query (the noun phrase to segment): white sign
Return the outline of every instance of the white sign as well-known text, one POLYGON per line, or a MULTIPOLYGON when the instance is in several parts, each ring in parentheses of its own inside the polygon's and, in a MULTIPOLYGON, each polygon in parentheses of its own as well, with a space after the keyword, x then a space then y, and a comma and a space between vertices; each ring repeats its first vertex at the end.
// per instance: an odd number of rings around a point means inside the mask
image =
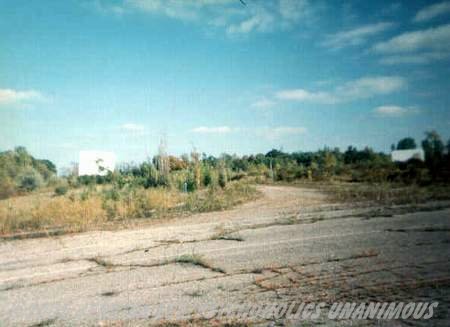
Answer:
POLYGON ((424 159, 424 151, 421 149, 412 149, 410 150, 396 150, 391 152, 391 157, 392 161, 397 162, 405 162, 411 159, 415 159, 423 161, 424 159))
POLYGON ((79 176, 88 175, 97 175, 104 176, 110 171, 114 171, 115 166, 116 158, 115 154, 111 152, 99 151, 80 151, 79 156, 79 163, 78 174, 79 176))

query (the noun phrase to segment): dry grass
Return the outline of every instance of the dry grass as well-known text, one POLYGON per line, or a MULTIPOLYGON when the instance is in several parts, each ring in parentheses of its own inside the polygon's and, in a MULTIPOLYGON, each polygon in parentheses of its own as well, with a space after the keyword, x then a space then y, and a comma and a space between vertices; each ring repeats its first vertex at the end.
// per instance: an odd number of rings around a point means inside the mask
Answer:
POLYGON ((255 187, 246 183, 238 182, 228 183, 225 189, 217 188, 210 188, 206 190, 190 194, 186 200, 184 208, 186 211, 193 212, 203 212, 223 210, 230 208, 234 206, 257 198, 260 194, 255 187))
POLYGON ((187 194, 165 188, 144 189, 140 188, 117 190, 107 186, 74 190, 63 196, 54 196, 53 192, 44 192, 31 194, 27 196, 15 197, 0 201, 0 235, 6 235, 21 232, 31 232, 57 230, 61 229, 65 232, 78 232, 113 224, 117 222, 125 222, 142 218, 168 218, 176 215, 225 209, 256 197, 257 192, 253 187, 236 183, 230 183, 225 190, 219 189, 209 189, 187 194))
POLYGON ((21 231, 38 230, 47 227, 57 228, 60 227, 69 227, 71 231, 79 231, 83 230, 89 225, 94 225, 106 221, 106 214, 102 207, 102 203, 100 199, 96 198, 89 199, 85 201, 72 201, 65 197, 54 198, 39 196, 35 199, 28 197, 1 201, 0 206, 0 233, 4 234, 16 231, 21 231))
POLYGON ((294 184, 297 186, 317 189, 327 194, 330 201, 335 202, 373 202, 390 205, 395 204, 414 204, 437 200, 450 200, 450 185, 431 185, 425 186, 396 184, 392 183, 380 183, 376 184, 358 183, 348 183, 338 182, 324 183, 314 182, 312 183, 300 183, 294 184))
POLYGON ((91 227, 97 227, 111 220, 121 220, 154 216, 166 212, 177 205, 181 198, 176 193, 159 189, 146 190, 142 189, 134 195, 116 200, 107 199, 101 192, 96 191, 73 193, 66 196, 55 197, 45 193, 36 194, 23 197, 18 197, 0 201, 0 234, 6 234, 19 231, 33 231, 52 228, 63 228, 69 232, 83 231, 91 227))

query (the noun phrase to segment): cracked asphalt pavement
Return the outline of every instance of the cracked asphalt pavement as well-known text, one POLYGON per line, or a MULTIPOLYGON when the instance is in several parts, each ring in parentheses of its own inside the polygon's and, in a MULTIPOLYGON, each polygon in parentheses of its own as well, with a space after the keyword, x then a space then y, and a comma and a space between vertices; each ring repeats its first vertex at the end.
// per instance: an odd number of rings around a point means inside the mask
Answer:
MULTIPOLYGON (((315 190, 281 186, 260 186, 264 196, 257 200, 226 211, 200 214, 161 222, 135 229, 112 231, 101 231, 34 239, 0 241, 0 326, 87 325, 142 325, 163 323, 155 314, 166 305, 177 306, 186 319, 213 306, 221 307, 243 303, 266 303, 270 301, 324 302, 413 301, 438 301, 439 305, 433 325, 449 326, 450 284, 450 202, 427 203, 419 206, 379 207, 362 203, 357 205, 328 203, 326 196, 315 190)), ((245 321, 257 325, 299 325, 298 321, 245 321)), ((428 325, 430 321, 397 321, 395 325, 428 325)), ((342 324, 347 322, 331 322, 323 320, 323 324, 342 324)))

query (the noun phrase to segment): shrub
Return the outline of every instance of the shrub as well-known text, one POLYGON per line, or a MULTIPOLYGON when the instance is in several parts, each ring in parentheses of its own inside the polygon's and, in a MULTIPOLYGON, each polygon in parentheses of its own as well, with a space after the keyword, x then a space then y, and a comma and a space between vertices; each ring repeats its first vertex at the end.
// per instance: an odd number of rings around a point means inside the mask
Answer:
POLYGON ((257 190, 253 187, 245 183, 239 182, 232 182, 222 189, 210 187, 206 190, 201 191, 190 194, 186 200, 185 205, 185 209, 192 212, 204 212, 227 209, 232 206, 246 201, 255 198, 258 194, 257 190))
POLYGON ((218 182, 221 188, 225 188, 227 181, 226 171, 223 169, 221 169, 219 173, 218 180, 218 182))
POLYGON ((246 173, 242 172, 238 172, 234 174, 233 174, 230 179, 232 181, 238 181, 245 178, 247 175, 246 173))
POLYGON ((4 177, 0 176, 0 199, 2 199, 7 198, 16 194, 16 187, 12 180, 8 177, 4 177))
POLYGON ((103 192, 103 198, 106 200, 119 201, 120 199, 120 194, 116 187, 114 187, 112 188, 107 190, 103 192))
POLYGON ((139 218, 151 217, 158 214, 165 213, 170 209, 175 207, 180 200, 180 195, 177 191, 170 192, 163 188, 157 188, 155 189, 150 189, 137 193, 132 203, 129 214, 134 217, 139 218))
POLYGON ((192 192, 196 190, 197 190, 197 184, 196 179, 194 173, 189 173, 186 180, 186 188, 188 192, 192 192))
POLYGON ((54 191, 56 196, 61 196, 65 195, 68 191, 68 187, 64 185, 59 185, 61 186, 57 186, 54 191))
POLYGON ((212 175, 211 170, 209 167, 205 167, 203 170, 203 184, 204 186, 208 186, 212 184, 213 183, 213 179, 212 175))
POLYGON ((26 191, 32 191, 42 186, 43 182, 43 178, 42 177, 36 170, 31 168, 27 170, 19 176, 18 177, 18 185, 21 190, 26 191))
POLYGON ((90 190, 88 189, 86 189, 82 191, 80 195, 80 199, 81 201, 85 201, 89 199, 90 195, 90 190))

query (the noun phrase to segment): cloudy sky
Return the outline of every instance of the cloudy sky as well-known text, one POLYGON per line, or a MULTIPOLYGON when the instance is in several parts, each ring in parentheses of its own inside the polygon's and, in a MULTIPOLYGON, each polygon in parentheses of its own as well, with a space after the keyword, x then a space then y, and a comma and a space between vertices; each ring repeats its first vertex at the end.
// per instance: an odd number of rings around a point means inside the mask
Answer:
POLYGON ((170 153, 179 154, 189 152, 195 146, 199 151, 214 154, 225 152, 243 154, 269 151, 273 147, 288 151, 315 150, 326 145, 344 149, 350 144, 360 147, 369 145, 379 151, 388 151, 392 142, 409 135, 420 141, 425 130, 435 129, 447 140, 450 135, 450 2, 414 1, 372 1, 244 0, 245 5, 239 0, 0 0, 0 151, 19 145, 25 145, 33 155, 54 160, 60 166, 76 160, 80 150, 113 150, 120 161, 140 161, 156 152, 160 138, 165 135, 170 153))

